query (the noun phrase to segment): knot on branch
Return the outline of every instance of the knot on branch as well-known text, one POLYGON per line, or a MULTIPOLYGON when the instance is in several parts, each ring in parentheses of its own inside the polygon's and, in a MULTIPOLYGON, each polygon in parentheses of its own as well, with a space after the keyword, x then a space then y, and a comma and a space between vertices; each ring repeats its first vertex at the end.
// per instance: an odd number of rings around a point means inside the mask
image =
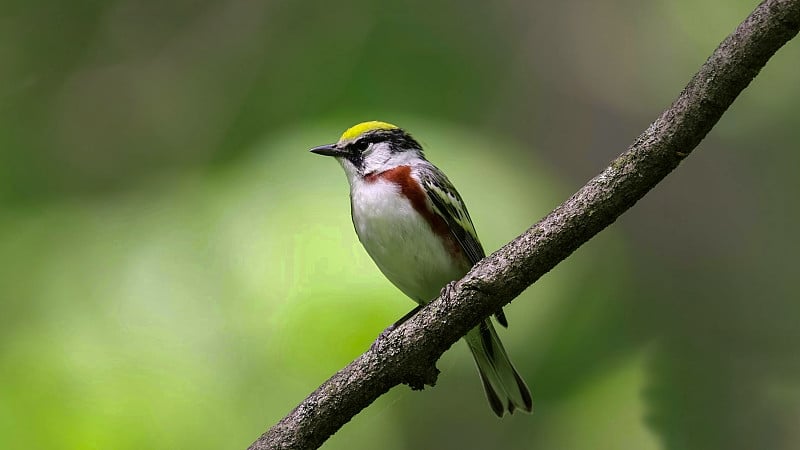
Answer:
POLYGON ((405 375, 404 385, 405 383, 413 390, 423 390, 426 385, 433 387, 437 380, 439 372, 434 363, 429 364, 431 365, 421 365, 416 368, 422 369, 420 370, 408 371, 405 375))
POLYGON ((380 360, 396 359, 399 363, 399 370, 394 379, 397 384, 406 384, 413 390, 423 390, 425 385, 434 386, 436 382, 439 372, 435 364, 442 352, 425 352, 418 360, 409 355, 409 343, 405 338, 404 329, 397 330, 397 324, 393 324, 381 333, 371 346, 369 352, 381 366, 380 360))

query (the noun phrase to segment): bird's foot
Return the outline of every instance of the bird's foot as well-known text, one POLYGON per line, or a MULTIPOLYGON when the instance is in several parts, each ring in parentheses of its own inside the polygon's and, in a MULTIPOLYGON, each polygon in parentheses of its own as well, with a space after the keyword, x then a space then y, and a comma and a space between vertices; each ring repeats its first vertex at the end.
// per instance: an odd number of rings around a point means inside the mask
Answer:
POLYGON ((446 302, 447 300, 448 302, 451 297, 456 281, 452 281, 448 283, 441 289, 440 293, 440 297, 446 302))

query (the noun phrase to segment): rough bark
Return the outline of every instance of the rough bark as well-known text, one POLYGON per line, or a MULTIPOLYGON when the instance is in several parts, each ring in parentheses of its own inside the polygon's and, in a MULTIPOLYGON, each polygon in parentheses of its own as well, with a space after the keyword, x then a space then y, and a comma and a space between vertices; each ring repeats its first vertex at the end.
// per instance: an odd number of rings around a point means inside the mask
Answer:
POLYGON ((438 298, 320 386, 286 416, 249 446, 251 450, 274 449, 315 449, 359 412, 395 385, 407 384, 416 390, 435 383, 438 372, 434 364, 448 348, 482 320, 509 302, 589 239, 613 222, 680 164, 701 141, 739 94, 751 81, 774 53, 797 34, 800 27, 800 0, 765 0, 715 50, 669 108, 644 131, 626 151, 570 198, 520 236, 477 264, 464 278, 452 284, 449 294, 438 298))

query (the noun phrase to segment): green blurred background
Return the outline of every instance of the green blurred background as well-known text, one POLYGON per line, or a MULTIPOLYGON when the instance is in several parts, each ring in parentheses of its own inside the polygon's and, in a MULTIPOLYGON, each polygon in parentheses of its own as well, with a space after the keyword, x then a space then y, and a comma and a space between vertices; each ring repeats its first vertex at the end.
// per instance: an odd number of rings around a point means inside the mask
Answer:
MULTIPOLYGON (((496 2, 214 2, 205 0, 32 2, 6 0, 0 20, 0 449, 195 449, 244 448, 333 373, 368 348, 377 333, 414 306, 382 277, 358 244, 349 219, 346 179, 335 162, 306 153, 308 148, 335 140, 346 127, 364 120, 383 119, 410 129, 465 196, 485 247, 492 252, 552 209, 621 152, 672 100, 712 50, 757 4, 742 0, 496 2)), ((800 304, 797 300, 800 139, 800 44, 795 41, 779 52, 689 159, 638 205, 507 307, 511 328, 500 334, 534 394, 534 413, 497 420, 489 410, 466 346, 458 344, 441 359, 439 385, 419 393, 396 387, 331 438, 325 448, 598 449, 788 449, 800 446, 800 304)))

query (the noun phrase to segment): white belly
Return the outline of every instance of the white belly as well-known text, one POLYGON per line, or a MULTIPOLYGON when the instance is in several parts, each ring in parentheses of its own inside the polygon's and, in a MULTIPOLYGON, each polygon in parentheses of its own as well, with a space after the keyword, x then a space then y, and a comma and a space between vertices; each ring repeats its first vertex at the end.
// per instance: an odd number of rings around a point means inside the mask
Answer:
POLYGON ((373 182, 356 181, 351 188, 352 215, 355 228, 360 241, 383 274, 399 289, 418 303, 426 303, 439 295, 440 291, 448 282, 458 279, 467 272, 456 265, 439 237, 435 235, 423 217, 413 209, 412 205, 401 193, 397 186, 385 181, 380 180, 373 182))

